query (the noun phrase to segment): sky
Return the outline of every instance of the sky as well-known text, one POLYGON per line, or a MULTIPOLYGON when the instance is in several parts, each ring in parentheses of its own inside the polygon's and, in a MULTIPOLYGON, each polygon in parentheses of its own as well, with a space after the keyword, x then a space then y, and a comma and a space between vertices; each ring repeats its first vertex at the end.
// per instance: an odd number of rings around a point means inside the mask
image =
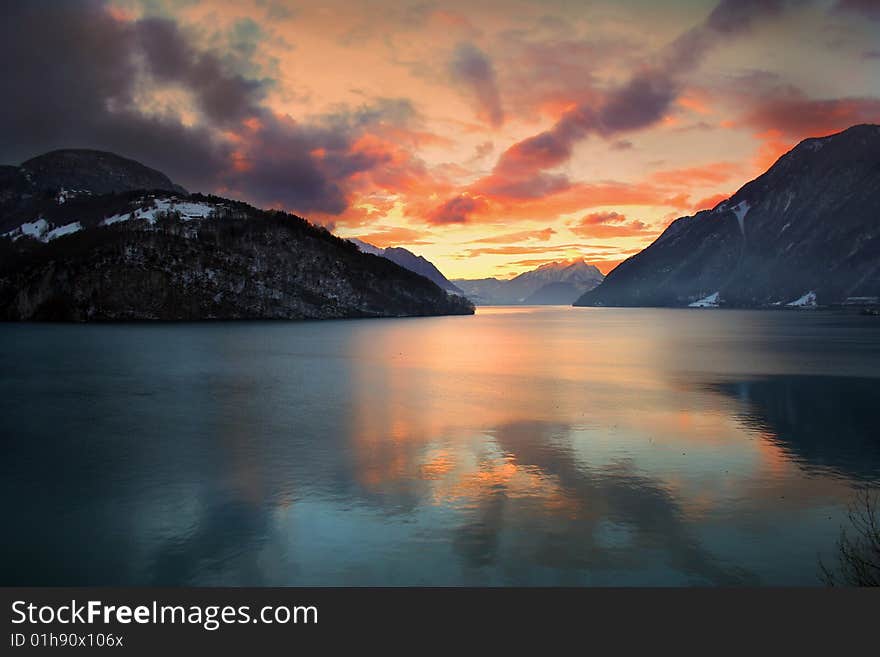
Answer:
POLYGON ((358 237, 379 246, 403 246, 432 260, 450 278, 508 277, 550 261, 582 257, 605 272, 652 242, 673 219, 713 206, 763 171, 801 139, 830 134, 857 123, 880 122, 880 0, 490 0, 486 1, 328 0, 1 0, 0 54, 11 66, 2 77, 0 163, 15 164, 55 148, 94 148, 116 152, 158 169, 192 191, 210 192, 291 211, 346 237, 358 237))

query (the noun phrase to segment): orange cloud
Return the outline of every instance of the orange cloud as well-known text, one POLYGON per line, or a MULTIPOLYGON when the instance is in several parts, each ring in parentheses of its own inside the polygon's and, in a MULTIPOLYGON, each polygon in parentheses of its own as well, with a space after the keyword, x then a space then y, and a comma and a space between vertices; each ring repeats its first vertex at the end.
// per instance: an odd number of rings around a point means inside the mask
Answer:
POLYGON ((505 216, 509 219, 568 214, 595 207, 638 205, 652 206, 687 207, 687 195, 673 194, 669 190, 648 184, 613 182, 605 183, 585 183, 573 184, 564 191, 544 198, 528 200, 512 200, 502 204, 505 216))
POLYGON ((580 223, 583 225, 594 225, 614 223, 618 224, 622 223, 626 220, 625 216, 617 212, 602 212, 592 213, 583 217, 580 223))
POLYGON ((540 230, 524 231, 508 233, 471 240, 474 242, 485 243, 498 243, 502 244, 506 243, 528 241, 532 240, 545 241, 549 240, 556 231, 550 227, 540 230))
POLYGON ((690 187, 704 185, 708 186, 720 184, 741 175, 743 169, 739 163, 722 161, 698 166, 654 172, 651 177, 657 183, 669 185, 677 185, 683 187, 690 187))
POLYGON ((426 146, 437 147, 452 147, 456 144, 453 139, 425 130, 417 130, 399 126, 384 126, 382 130, 383 136, 393 143, 405 143, 417 148, 426 146))
POLYGON ((754 159, 754 165, 756 173, 762 173, 768 169, 783 155, 794 147, 797 140, 789 138, 784 138, 782 134, 779 130, 768 130, 758 136, 762 141, 757 154, 754 159))
POLYGON ((708 94, 699 90, 693 89, 677 99, 677 104, 682 107, 693 112, 702 115, 710 114, 712 110, 708 94))
POLYGON ((245 172, 251 169, 253 165, 250 161, 246 153, 239 150, 235 150, 230 153, 231 167, 237 172, 245 172))
POLYGON ((490 206, 485 199, 464 194, 461 194, 447 201, 430 212, 427 217, 428 223, 435 224, 445 224, 464 223, 468 221, 472 215, 485 212, 490 206))
POLYGON ((606 260, 600 260, 602 259, 595 260, 590 263, 597 267, 603 275, 607 275, 628 258, 628 257, 624 258, 618 258, 606 260))
POLYGON ((373 232, 358 235, 357 238, 363 241, 378 247, 383 248, 391 246, 410 245, 421 245, 433 243, 429 240, 425 240, 432 234, 406 227, 389 226, 373 232))
POLYGON ((697 212, 701 210, 713 209, 717 204, 727 199, 731 195, 722 193, 710 196, 700 200, 694 205, 693 211, 697 212))
POLYGON ((582 238, 603 238, 626 237, 655 235, 658 231, 644 222, 637 220, 629 220, 622 214, 615 212, 603 212, 585 215, 579 222, 570 226, 571 231, 582 238))
POLYGON ((463 256, 465 258, 472 258, 484 255, 520 255, 549 254, 553 253, 560 254, 564 253, 573 249, 580 249, 583 245, 572 243, 548 246, 532 245, 534 246, 519 246, 513 245, 494 247, 481 247, 473 249, 468 249, 463 256))
POLYGON ((690 208, 689 194, 651 183, 628 183, 613 181, 598 183, 569 183, 545 194, 524 197, 516 193, 508 195, 506 189, 496 188, 492 192, 480 190, 485 181, 480 181, 467 192, 452 198, 431 210, 427 216, 428 223, 434 224, 463 223, 503 223, 557 216, 577 212, 596 207, 637 205, 650 206, 664 206, 679 209, 690 208))

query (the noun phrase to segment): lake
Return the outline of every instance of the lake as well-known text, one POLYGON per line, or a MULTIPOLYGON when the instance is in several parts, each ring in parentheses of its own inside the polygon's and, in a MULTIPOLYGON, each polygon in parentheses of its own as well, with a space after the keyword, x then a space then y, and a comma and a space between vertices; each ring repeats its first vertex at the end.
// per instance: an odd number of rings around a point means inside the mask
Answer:
POLYGON ((472 316, 338 321, 82 325, 0 324, 0 416, 3 428, 2 501, 4 548, 0 585, 819 585, 818 557, 830 558, 857 488, 880 484, 880 318, 822 312, 522 307, 481 308, 472 316))

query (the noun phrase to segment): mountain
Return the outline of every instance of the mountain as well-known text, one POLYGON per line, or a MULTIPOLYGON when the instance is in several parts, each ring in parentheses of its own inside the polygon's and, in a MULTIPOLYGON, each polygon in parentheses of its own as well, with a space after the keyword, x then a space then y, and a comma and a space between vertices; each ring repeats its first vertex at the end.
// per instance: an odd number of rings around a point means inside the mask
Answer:
POLYGON ((504 305, 527 304, 531 305, 552 304, 569 305, 583 293, 594 288, 602 282, 603 277, 599 269, 581 260, 548 263, 508 280, 491 278, 468 280, 455 278, 454 283, 463 290, 466 296, 478 305, 504 305))
POLYGON ((610 272, 603 283, 577 300, 576 305, 733 307, 806 306, 842 303, 853 297, 880 297, 880 125, 859 125, 828 137, 806 139, 778 160, 765 174, 750 182, 713 209, 675 220, 654 243, 610 272))
POLYGON ((80 149, 70 149, 53 151, 31 159, 18 166, 0 166, 0 229, 5 228, 4 224, 13 223, 21 212, 31 212, 44 201, 49 204, 62 203, 72 196, 97 195, 137 190, 161 190, 184 194, 187 190, 175 184, 165 175, 138 162, 108 152, 80 149))
POLYGON ((583 295, 584 289, 571 282, 552 282, 544 285, 526 298, 523 302, 526 305, 571 305, 573 301, 583 295))
POLYGON ((315 319, 357 317, 385 317, 473 313, 473 306, 462 297, 450 295, 430 281, 386 259, 362 253, 352 244, 292 214, 256 209, 244 203, 213 196, 186 193, 160 173, 115 155, 90 151, 61 151, 0 170, 0 223, 0 319, 85 321, 120 320, 276 319, 315 319), (127 189, 145 184, 148 189, 127 189))
POLYGON ((380 248, 356 238, 349 239, 363 252, 386 258, 405 268, 429 279, 443 289, 454 294, 463 295, 463 291, 449 281, 436 267, 433 263, 421 256, 416 255, 408 250, 400 247, 394 247, 380 248))
POLYGON ((18 166, 0 166, 0 232, 5 232, 47 212, 52 213, 56 207, 71 199, 141 190, 161 190, 185 195, 188 191, 174 183, 164 174, 140 163, 109 152, 83 149, 66 149, 53 151, 33 158, 18 166))
POLYGON ((485 279, 453 279, 455 285, 462 290, 467 298, 477 305, 506 305, 517 303, 514 296, 509 296, 505 294, 506 289, 505 285, 509 281, 492 278, 487 278, 485 279))
POLYGON ((838 472, 855 479, 867 481, 874 477, 880 464, 880 442, 876 438, 876 379, 837 375, 774 375, 710 383, 707 390, 726 396, 741 409, 736 414, 746 426, 774 436, 779 445, 808 467, 838 472), (830 434, 835 440, 826 440, 830 434))

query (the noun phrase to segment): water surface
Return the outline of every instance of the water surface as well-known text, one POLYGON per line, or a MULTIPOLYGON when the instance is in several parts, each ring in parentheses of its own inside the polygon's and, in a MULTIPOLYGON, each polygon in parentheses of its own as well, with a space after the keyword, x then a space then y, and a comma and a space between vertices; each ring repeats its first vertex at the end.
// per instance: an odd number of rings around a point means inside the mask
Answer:
POLYGON ((876 318, 828 313, 523 307, 479 309, 474 317, 312 322, 0 326, 0 418, 4 451, 0 474, 4 536, 0 584, 237 585, 591 585, 817 584, 817 557, 830 556, 856 487, 880 484, 880 440, 877 429, 880 323, 876 318))

